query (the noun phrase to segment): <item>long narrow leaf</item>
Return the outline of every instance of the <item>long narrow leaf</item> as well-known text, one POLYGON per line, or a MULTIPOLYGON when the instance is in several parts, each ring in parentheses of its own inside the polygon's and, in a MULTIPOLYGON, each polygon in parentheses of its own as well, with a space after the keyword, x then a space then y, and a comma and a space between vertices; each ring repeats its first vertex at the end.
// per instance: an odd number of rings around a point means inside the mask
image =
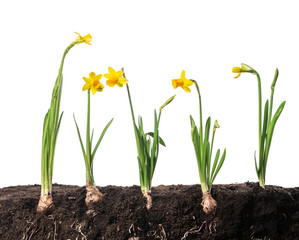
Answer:
POLYGON ((265 104, 264 111, 264 117, 262 130, 260 143, 259 150, 259 168, 260 170, 264 168, 264 155, 265 143, 266 137, 268 126, 268 113, 269 101, 267 100, 265 104))
POLYGON ((256 152, 255 150, 254 157, 255 163, 255 167, 257 175, 258 177, 259 175, 259 170, 257 164, 256 156, 256 152))
POLYGON ((220 149, 218 149, 215 157, 212 169, 211 175, 211 179, 212 179, 212 175, 213 176, 218 162, 220 154, 220 149))
POLYGON ((272 138, 275 126, 278 119, 280 115, 284 108, 286 101, 285 101, 281 103, 274 115, 272 120, 270 122, 268 128, 267 138, 266 142, 265 151, 265 166, 267 165, 267 161, 271 144, 272 140, 272 138))
POLYGON ((97 143, 96 144, 91 156, 91 162, 93 161, 95 154, 102 140, 102 139, 104 136, 107 130, 111 124, 113 120, 113 118, 112 118, 105 127, 102 132, 97 143))
POLYGON ((213 177, 212 178, 211 184, 212 182, 213 184, 215 177, 216 179, 216 177, 224 162, 226 155, 226 149, 224 149, 224 151, 222 155, 221 159, 215 172, 213 177))
POLYGON ((76 126, 77 132, 81 147, 85 162, 86 165, 87 163, 87 158, 86 154, 82 140, 79 128, 75 118, 75 115, 73 114, 74 121, 76 126))
MULTIPOLYGON (((166 147, 166 145, 163 139, 159 136, 159 144, 164 145, 162 146, 166 147)), ((148 135, 153 138, 154 138, 154 133, 153 132, 149 132, 145 134, 148 135)))

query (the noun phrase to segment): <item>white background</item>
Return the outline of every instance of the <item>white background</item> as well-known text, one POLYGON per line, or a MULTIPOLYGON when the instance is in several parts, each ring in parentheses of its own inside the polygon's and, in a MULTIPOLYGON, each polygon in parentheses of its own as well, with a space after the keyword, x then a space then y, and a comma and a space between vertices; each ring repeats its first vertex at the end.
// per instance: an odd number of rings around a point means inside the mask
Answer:
MULTIPOLYGON (((93 36, 92 46, 85 44, 75 46, 67 55, 64 68, 64 81, 61 106, 64 114, 58 138, 54 167, 54 183, 77 185, 85 185, 85 166, 72 115, 75 113, 82 134, 85 139, 87 93, 82 91, 84 83, 82 77, 93 71, 97 74, 106 74, 109 66, 118 70, 124 66, 128 78, 136 117, 142 114, 146 131, 152 131, 154 109, 159 107, 170 96, 177 94, 173 102, 164 109, 161 119, 160 133, 168 148, 161 147, 153 183, 154 187, 161 184, 199 184, 197 164, 191 139, 189 114, 198 120, 198 101, 195 86, 191 87, 192 93, 187 93, 181 89, 172 89, 171 80, 179 77, 183 68, 186 72, 186 77, 197 80, 201 89, 204 122, 209 115, 222 126, 217 131, 213 150, 228 148, 226 160, 215 181, 216 184, 241 183, 247 181, 257 181, 254 164, 254 151, 258 149, 258 110, 257 81, 254 75, 244 74, 236 80, 230 69, 244 62, 256 69, 262 77, 263 104, 270 94, 270 89, 276 66, 280 72, 274 98, 274 111, 283 100, 288 101, 276 126, 267 167, 266 184, 288 187, 298 186, 299 178, 298 136, 299 90, 298 72, 299 66, 299 5, 296 1, 96 1, 2 1, 0 5, 1 40, 0 49, 1 88, 0 101, 1 110, 0 125, 1 151, 0 160, 0 187, 40 183, 41 142, 43 119, 50 105, 51 95, 63 52, 68 45, 76 38, 75 31, 83 36, 89 33, 93 36)), ((103 92, 91 97, 91 124, 95 129, 95 137, 99 136, 106 123, 114 116, 114 121, 105 136, 95 157, 94 174, 97 186, 116 185, 128 186, 139 183, 136 147, 126 88, 110 87, 106 86, 103 92)))

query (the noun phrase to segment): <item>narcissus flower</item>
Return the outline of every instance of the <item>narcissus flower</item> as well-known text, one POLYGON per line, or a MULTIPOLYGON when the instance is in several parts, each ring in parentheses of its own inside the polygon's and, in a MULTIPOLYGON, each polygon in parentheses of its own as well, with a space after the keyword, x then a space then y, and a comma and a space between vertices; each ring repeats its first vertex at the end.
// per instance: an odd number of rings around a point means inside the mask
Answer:
POLYGON ((213 130, 215 133, 216 129, 216 128, 220 128, 220 126, 217 120, 216 119, 213 127, 213 130))
POLYGON ((172 80, 172 84, 175 89, 178 87, 182 87, 186 92, 191 92, 190 88, 188 87, 191 86, 193 83, 193 81, 186 79, 185 75, 185 71, 183 70, 182 69, 181 78, 179 79, 174 79, 172 80))
POLYGON ((254 69, 247 65, 242 63, 241 65, 241 69, 240 67, 233 67, 232 71, 233 73, 237 73, 239 74, 234 77, 234 78, 238 78, 241 74, 242 72, 246 72, 250 73, 257 74, 257 73, 254 69))
POLYGON ((92 36, 89 34, 83 37, 78 33, 76 32, 74 33, 78 34, 78 37, 76 38, 76 42, 79 44, 84 42, 90 45, 91 45, 90 43, 92 40, 92 36))
POLYGON ((116 72, 113 68, 109 67, 108 69, 109 73, 105 74, 104 75, 105 78, 107 78, 106 84, 110 87, 112 87, 116 85, 120 87, 123 87, 123 85, 128 83, 128 80, 124 77, 123 76, 123 71, 120 71, 122 70, 116 72))
POLYGON ((83 77, 84 81, 86 82, 84 86, 83 87, 83 91, 89 90, 90 88, 93 95, 97 92, 95 91, 103 91, 104 87, 104 86, 100 81, 101 77, 102 79, 102 74, 97 75, 96 76, 94 72, 92 72, 89 74, 89 78, 83 77))

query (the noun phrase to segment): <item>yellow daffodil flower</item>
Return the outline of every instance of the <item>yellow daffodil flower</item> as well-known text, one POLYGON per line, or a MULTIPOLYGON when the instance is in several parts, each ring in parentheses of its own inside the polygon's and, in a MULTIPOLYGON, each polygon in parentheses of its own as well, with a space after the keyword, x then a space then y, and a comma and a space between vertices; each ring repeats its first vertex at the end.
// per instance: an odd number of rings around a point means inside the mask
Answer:
POLYGON ((74 32, 79 35, 76 39, 76 42, 79 44, 84 42, 90 45, 91 45, 90 43, 92 40, 92 36, 89 34, 83 37, 79 34, 80 33, 74 32))
POLYGON ((100 81, 101 77, 102 79, 102 74, 97 75, 96 76, 94 72, 92 72, 89 74, 89 78, 83 77, 84 81, 86 82, 84 86, 83 87, 83 91, 89 90, 90 88, 93 95, 98 91, 100 92, 103 91, 104 87, 104 86, 100 81))
POLYGON ((234 78, 238 78, 241 74, 242 72, 246 72, 250 73, 257 74, 257 73, 254 69, 247 65, 242 63, 241 65, 241 69, 240 67, 233 67, 232 71, 233 73, 237 73, 239 74, 234 77, 234 78))
POLYGON ((106 84, 110 87, 112 87, 116 85, 120 87, 123 87, 123 85, 128 83, 128 80, 124 77, 123 76, 123 71, 120 71, 122 70, 116 72, 113 68, 109 67, 108 69, 109 73, 105 74, 104 75, 105 78, 107 78, 106 84))
POLYGON ((242 70, 240 67, 233 67, 232 71, 233 73, 237 73, 239 74, 234 77, 234 78, 238 78, 241 74, 242 70))
POLYGON ((186 79, 185 75, 185 71, 183 70, 182 69, 181 78, 179 79, 173 79, 172 82, 172 86, 176 89, 177 87, 181 87, 187 92, 191 92, 190 88, 188 87, 191 86, 193 83, 193 81, 186 79))

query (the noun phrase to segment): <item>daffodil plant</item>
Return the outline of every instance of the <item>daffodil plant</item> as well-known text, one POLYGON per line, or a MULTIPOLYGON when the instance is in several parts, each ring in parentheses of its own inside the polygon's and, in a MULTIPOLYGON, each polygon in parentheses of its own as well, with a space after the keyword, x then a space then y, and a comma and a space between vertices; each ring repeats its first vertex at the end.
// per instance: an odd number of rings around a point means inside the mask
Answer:
POLYGON ((87 111, 87 117, 86 140, 86 145, 84 149, 84 147, 78 125, 74 115, 74 119, 82 151, 85 163, 86 171, 86 196, 85 201, 88 207, 93 205, 90 205, 101 201, 104 195, 97 189, 94 179, 93 172, 93 161, 97 150, 107 130, 111 124, 113 120, 113 118, 110 120, 103 130, 94 148, 92 147, 93 135, 94 130, 90 136, 90 91, 94 96, 98 92, 103 92, 104 86, 100 81, 102 77, 102 74, 97 75, 93 72, 89 73, 89 78, 83 77, 85 84, 83 87, 83 91, 87 91, 88 98, 87 111))
POLYGON ((173 100, 175 96, 173 96, 166 101, 159 109, 159 113, 157 116, 157 112, 155 109, 154 116, 154 132, 150 132, 144 133, 143 122, 141 115, 138 119, 138 126, 136 123, 133 108, 129 87, 128 82, 123 71, 123 69, 117 72, 113 69, 109 67, 109 73, 104 75, 107 79, 107 85, 112 87, 117 84, 119 87, 123 87, 124 84, 126 84, 127 90, 130 106, 133 124, 136 142, 137 148, 139 172, 141 190, 144 196, 147 200, 147 208, 150 209, 152 205, 152 202, 150 192, 152 185, 152 181, 155 169, 157 162, 159 150, 159 144, 165 146, 165 143, 159 135, 159 127, 161 115, 163 108, 169 104, 173 100))
POLYGON ((185 71, 183 69, 180 79, 173 79, 172 84, 175 89, 178 87, 182 87, 185 92, 191 92, 190 86, 194 84, 198 93, 199 101, 199 117, 200 115, 199 124, 199 129, 198 129, 192 116, 190 114, 191 126, 191 135, 192 139, 197 160, 202 192, 203 194, 202 202, 201 204, 205 213, 210 214, 215 212, 217 207, 216 201, 212 198, 211 193, 212 184, 216 177, 224 162, 226 155, 226 148, 224 151, 220 159, 220 149, 217 150, 215 158, 213 164, 211 163, 214 140, 216 129, 220 127, 217 120, 215 122, 213 128, 212 139, 210 143, 210 136, 211 118, 209 117, 206 122, 205 129, 203 128, 202 113, 202 106, 201 97, 198 84, 195 80, 190 79, 186 79, 185 75, 185 71))
POLYGON ((67 54, 71 48, 78 44, 85 43, 91 45, 90 43, 92 39, 91 35, 89 34, 83 37, 77 32, 78 36, 75 41, 74 41, 65 49, 60 66, 58 74, 52 93, 51 103, 50 107, 45 116, 44 121, 43 127, 42 146, 41 169, 41 195, 38 204, 37 208, 37 212, 44 212, 50 207, 54 206, 52 198, 52 185, 53 169, 55 148, 59 129, 63 113, 64 112, 60 113, 60 105, 62 88, 63 76, 63 71, 64 61, 67 54))
POLYGON ((238 75, 234 77, 237 78, 244 72, 256 75, 258 83, 258 102, 259 106, 258 109, 259 113, 258 122, 259 130, 258 128, 259 144, 259 162, 257 165, 256 156, 256 151, 254 155, 256 172, 259 180, 260 187, 265 188, 265 184, 266 168, 271 144, 275 126, 278 119, 280 115, 284 108, 286 101, 282 102, 276 111, 274 115, 272 115, 273 102, 274 92, 275 87, 278 77, 279 73, 278 69, 276 69, 273 81, 271 85, 270 106, 269 104, 269 100, 266 101, 264 107, 264 116, 262 116, 262 97, 261 80, 258 72, 249 66, 245 64, 241 64, 241 67, 234 67, 232 70, 233 73, 238 73, 238 75))

